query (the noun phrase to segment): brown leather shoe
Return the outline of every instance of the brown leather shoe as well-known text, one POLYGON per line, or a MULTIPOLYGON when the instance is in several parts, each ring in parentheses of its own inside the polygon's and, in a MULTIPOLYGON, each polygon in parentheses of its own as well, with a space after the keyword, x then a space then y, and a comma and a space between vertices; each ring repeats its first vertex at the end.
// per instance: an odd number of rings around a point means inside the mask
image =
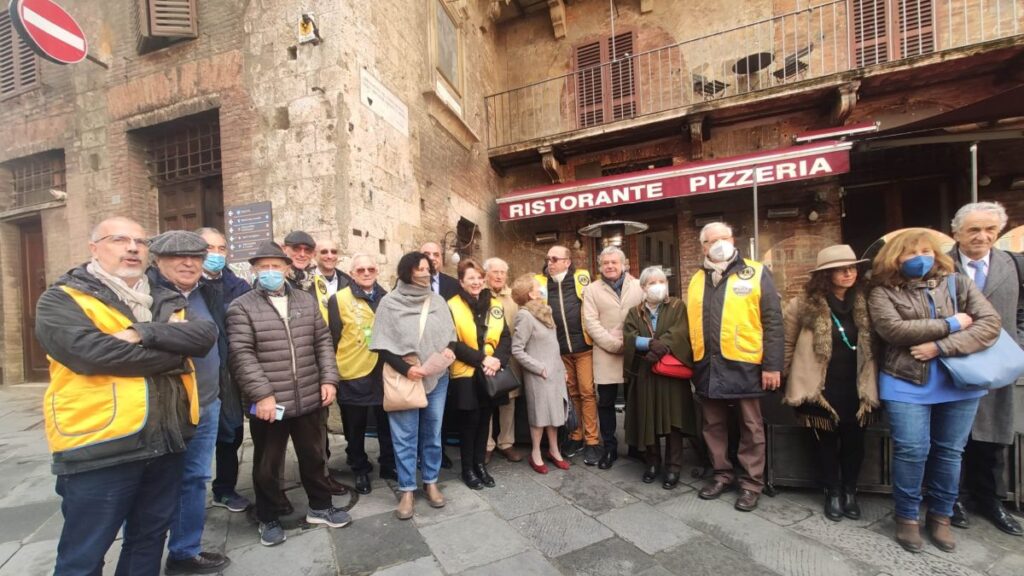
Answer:
POLYGON ((492 459, 493 455, 493 450, 487 450, 485 453, 484 461, 485 465, 490 463, 492 459))
POLYGON ((923 540, 920 534, 920 526, 918 521, 904 518, 896 516, 895 519, 896 524, 895 535, 895 540, 906 550, 910 552, 917 553, 922 552, 924 544, 923 540))
POLYGON ((747 512, 753 511, 757 506, 760 494, 747 489, 742 489, 738 497, 734 506, 736 510, 747 512))
POLYGON ((340 496, 348 494, 349 491, 347 487, 328 475, 328 482, 330 486, 330 491, 332 495, 340 496))
POLYGON ((926 518, 926 526, 929 537, 933 544, 941 550, 948 552, 953 552, 956 548, 955 538, 951 529, 951 517, 935 515, 929 513, 926 518))
POLYGON ((698 496, 700 499, 711 500, 719 498, 723 492, 731 489, 731 485, 716 480, 714 483, 707 485, 699 491, 698 496))
POLYGON ((517 463, 523 461, 523 456, 513 447, 508 447, 510 448, 499 449, 499 451, 505 459, 511 462, 517 463))
POLYGON ((414 515, 414 500, 415 496, 413 491, 401 492, 399 503, 395 511, 395 516, 400 520, 410 520, 414 515))
POLYGON ((446 505, 446 500, 435 483, 428 484, 426 482, 423 487, 429 505, 434 508, 442 508, 446 505))

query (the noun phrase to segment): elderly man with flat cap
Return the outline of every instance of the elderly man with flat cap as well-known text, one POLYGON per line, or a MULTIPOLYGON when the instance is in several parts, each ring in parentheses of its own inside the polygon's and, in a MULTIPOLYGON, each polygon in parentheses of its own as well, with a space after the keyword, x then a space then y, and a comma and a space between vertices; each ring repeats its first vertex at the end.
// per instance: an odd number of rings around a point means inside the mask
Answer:
POLYGON ((231 373, 251 410, 250 431, 253 442, 253 478, 261 543, 267 547, 285 542, 285 535, 278 518, 281 510, 290 506, 282 491, 281 479, 288 439, 292 440, 298 459, 301 482, 310 501, 305 522, 339 528, 351 523, 349 515, 332 504, 332 488, 326 468, 324 449, 326 438, 323 408, 334 401, 339 377, 331 335, 313 296, 286 283, 285 276, 292 261, 274 242, 264 242, 250 259, 251 269, 258 276, 253 290, 235 299, 227 313, 231 373))
POLYGON ((217 343, 205 356, 192 356, 199 396, 200 418, 196 431, 187 448, 181 485, 177 500, 177 511, 172 520, 168 542, 167 574, 200 574, 220 572, 230 563, 229 559, 219 553, 202 551, 201 540, 205 524, 207 483, 211 480, 211 466, 218 430, 221 405, 221 387, 230 385, 222 359, 228 355, 222 292, 203 278, 203 264, 208 252, 208 243, 201 235, 188 231, 176 230, 163 233, 150 240, 150 252, 154 258, 154 264, 147 272, 150 283, 178 293, 187 300, 186 320, 203 320, 213 322, 218 330, 217 343))

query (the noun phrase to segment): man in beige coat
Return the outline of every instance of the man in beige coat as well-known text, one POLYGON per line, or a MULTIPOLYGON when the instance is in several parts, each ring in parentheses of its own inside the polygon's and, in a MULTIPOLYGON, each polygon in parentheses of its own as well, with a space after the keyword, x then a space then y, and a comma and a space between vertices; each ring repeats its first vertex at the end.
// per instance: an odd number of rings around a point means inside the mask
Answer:
POLYGON ((622 328, 629 310, 642 302, 644 295, 639 282, 625 271, 625 255, 619 247, 609 246, 599 254, 600 281, 592 283, 583 293, 583 318, 584 326, 593 341, 593 374, 598 393, 598 416, 604 452, 597 464, 602 469, 609 469, 617 458, 616 421, 615 404, 620 384, 624 382, 623 371, 623 343, 622 328))
MULTIPOLYGON (((499 434, 496 444, 493 435, 493 416, 491 419, 485 463, 489 463, 496 446, 501 455, 511 462, 520 462, 524 457, 514 449, 515 437, 515 399, 521 394, 518 388, 509 394, 509 402, 499 407, 499 434)), ((507 283, 509 266, 505 261, 499 258, 493 257, 484 261, 485 281, 492 294, 501 301, 511 337, 514 332, 514 326, 513 322, 519 308, 511 296, 511 290, 507 283)), ((513 359, 508 366, 522 383, 521 369, 513 359)))

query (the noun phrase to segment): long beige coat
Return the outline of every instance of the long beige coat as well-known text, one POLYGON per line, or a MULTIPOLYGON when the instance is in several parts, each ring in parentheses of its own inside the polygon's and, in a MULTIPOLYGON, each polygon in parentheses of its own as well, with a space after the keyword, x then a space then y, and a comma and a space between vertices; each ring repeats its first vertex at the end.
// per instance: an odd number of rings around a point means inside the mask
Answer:
POLYGON ((593 375, 595 385, 624 383, 623 368, 623 344, 622 331, 624 322, 629 310, 639 305, 645 297, 637 279, 626 273, 620 296, 602 279, 594 280, 583 292, 583 323, 593 342, 593 375))

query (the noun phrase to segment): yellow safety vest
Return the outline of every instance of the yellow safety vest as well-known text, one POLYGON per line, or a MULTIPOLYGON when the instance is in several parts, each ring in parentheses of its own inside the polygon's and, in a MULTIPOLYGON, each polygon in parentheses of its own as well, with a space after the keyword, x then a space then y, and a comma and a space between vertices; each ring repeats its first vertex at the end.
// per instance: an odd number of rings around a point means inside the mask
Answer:
POLYGON ((326 324, 328 321, 328 312, 327 306, 330 296, 326 282, 321 275, 310 273, 312 277, 312 283, 314 295, 316 299, 324 321, 326 324))
MULTIPOLYGON (((574 284, 577 297, 581 303, 580 307, 581 311, 581 325, 583 329, 584 339, 588 346, 594 344, 586 329, 582 317, 582 308, 583 290, 592 282, 588 271, 578 269, 574 271, 574 284)), ((541 287, 547 287, 549 278, 543 274, 536 274, 535 279, 541 287)), ((543 300, 547 305, 547 297, 543 300)))
MULTIPOLYGON (((729 276, 726 282, 721 320, 720 347, 723 359, 756 364, 763 362, 763 332, 760 312, 761 282, 764 268, 763 264, 744 258, 745 267, 729 276)), ((695 273, 689 284, 687 309, 691 344, 695 363, 704 359, 706 345, 704 337, 703 310, 706 272, 702 269, 695 273)))
POLYGON ((336 358, 341 380, 351 380, 363 377, 371 373, 378 360, 378 354, 370 350, 368 345, 375 317, 375 313, 367 302, 353 295, 351 287, 346 287, 336 293, 336 304, 342 324, 342 333, 337 349, 336 358))
MULTIPOLYGON (((451 298, 448 302, 455 324, 457 339, 473 349, 478 351, 477 327, 474 319, 473 312, 463 298, 457 295, 451 298)), ((485 335, 484 350, 485 355, 493 355, 498 344, 505 324, 504 311, 500 301, 492 296, 487 321, 487 331, 485 335)), ((450 369, 451 378, 459 378, 472 377, 475 372, 475 368, 456 359, 450 369)))
MULTIPOLYGON (((148 418, 148 378, 104 375, 80 375, 48 356, 50 364, 50 382, 44 397, 44 414, 47 439, 51 453, 63 452, 119 439, 141 432, 148 418)), ((123 314, 90 295, 67 286, 61 286, 63 290, 77 303, 99 330, 106 334, 113 334, 129 328, 133 322, 123 314)), ((199 401, 194 372, 180 375, 189 403, 191 424, 196 425, 199 421, 199 401)), ((184 318, 184 309, 176 313, 184 318)))

